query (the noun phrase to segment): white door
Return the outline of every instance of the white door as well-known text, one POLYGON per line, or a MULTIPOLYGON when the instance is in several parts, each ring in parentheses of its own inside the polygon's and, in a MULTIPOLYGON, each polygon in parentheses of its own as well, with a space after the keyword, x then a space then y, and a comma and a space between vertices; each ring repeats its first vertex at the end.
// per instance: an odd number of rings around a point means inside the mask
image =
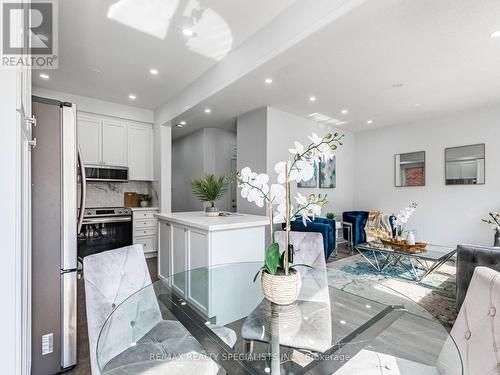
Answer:
POLYGON ((102 163, 102 136, 101 121, 100 119, 84 116, 78 116, 78 123, 77 127, 78 139, 78 143, 80 147, 85 164, 98 165, 102 163))
POLYGON ((206 268, 209 264, 209 247, 208 232, 190 229, 188 231, 189 246, 188 259, 189 263, 188 292, 188 300, 200 309, 204 313, 208 316, 209 308, 209 297, 208 293, 209 279, 209 272, 206 268))
POLYGON ((187 232, 187 228, 175 224, 171 224, 172 230, 171 232, 172 236, 171 260, 172 274, 172 287, 184 297, 186 294, 187 281, 185 272, 187 269, 187 255, 188 249, 187 232))
POLYGON ((171 232, 171 228, 170 224, 163 222, 159 222, 158 229, 159 233, 158 248, 158 272, 160 277, 167 278, 171 273, 170 269, 171 249, 171 238, 172 240, 171 232))
POLYGON ((126 150, 127 142, 127 128, 126 124, 117 121, 103 120, 102 123, 102 161, 104 165, 115 166, 127 166, 126 150))
POLYGON ((128 127, 128 156, 129 178, 131 180, 140 180, 151 181, 153 177, 153 129, 151 125, 134 125, 130 124, 128 127))

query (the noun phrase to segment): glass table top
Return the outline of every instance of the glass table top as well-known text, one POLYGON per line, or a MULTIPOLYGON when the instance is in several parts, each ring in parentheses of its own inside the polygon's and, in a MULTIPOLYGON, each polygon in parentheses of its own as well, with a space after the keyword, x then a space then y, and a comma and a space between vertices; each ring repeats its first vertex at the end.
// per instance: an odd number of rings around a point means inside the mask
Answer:
POLYGON ((437 261, 442 258, 449 257, 451 254, 456 252, 456 247, 451 247, 439 245, 431 244, 427 244, 425 248, 416 250, 416 252, 410 252, 402 250, 401 248, 395 245, 386 244, 379 241, 373 241, 355 245, 359 250, 379 251, 387 253, 391 253, 400 254, 411 257, 437 261))
POLYGON ((291 305, 281 306, 271 303, 262 296, 259 278, 254 284, 253 279, 262 263, 234 263, 207 268, 200 268, 176 274, 147 286, 131 296, 116 308, 102 327, 97 344, 97 361, 102 374, 169 373, 175 369, 190 373, 267 374, 367 374, 381 367, 393 369, 391 374, 462 374, 461 358, 453 341, 444 327, 421 307, 397 292, 381 284, 332 269, 299 267, 303 285, 298 300, 291 305))

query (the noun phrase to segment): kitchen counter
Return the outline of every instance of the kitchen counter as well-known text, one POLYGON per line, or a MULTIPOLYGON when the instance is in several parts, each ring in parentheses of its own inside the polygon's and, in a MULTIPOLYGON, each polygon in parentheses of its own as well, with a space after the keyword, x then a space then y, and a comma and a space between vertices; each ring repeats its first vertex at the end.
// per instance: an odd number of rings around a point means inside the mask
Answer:
POLYGON ((261 216, 245 214, 234 214, 234 216, 207 217, 203 211, 197 211, 195 212, 161 213, 154 215, 160 220, 180 224, 210 232, 256 227, 263 227, 269 224, 269 219, 265 216, 261 216))

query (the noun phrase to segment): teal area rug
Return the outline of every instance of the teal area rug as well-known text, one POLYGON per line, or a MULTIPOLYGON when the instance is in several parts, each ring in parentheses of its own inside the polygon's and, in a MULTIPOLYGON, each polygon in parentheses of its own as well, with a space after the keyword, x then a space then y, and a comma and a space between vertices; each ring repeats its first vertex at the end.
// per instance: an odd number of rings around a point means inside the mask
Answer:
POLYGON ((451 328, 456 318, 457 313, 455 305, 455 263, 451 261, 441 266, 438 270, 424 278, 421 282, 414 281, 408 271, 402 267, 389 267, 382 272, 377 271, 364 259, 359 254, 337 260, 334 258, 329 260, 327 267, 342 271, 343 277, 330 279, 329 283, 337 288, 348 290, 360 289, 357 285, 357 281, 362 280, 373 280, 412 300, 435 317, 447 328, 451 328))

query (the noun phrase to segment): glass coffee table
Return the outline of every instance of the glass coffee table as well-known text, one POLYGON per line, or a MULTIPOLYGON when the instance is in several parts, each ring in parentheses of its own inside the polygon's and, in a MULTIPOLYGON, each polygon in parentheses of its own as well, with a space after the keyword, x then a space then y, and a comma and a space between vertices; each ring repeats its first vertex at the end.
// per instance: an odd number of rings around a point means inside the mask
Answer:
POLYGON ((102 375, 163 374, 177 373, 206 375, 232 374, 326 374, 345 375, 391 371, 400 375, 433 374, 462 375, 463 371, 460 354, 452 338, 441 324, 420 306, 392 289, 371 280, 356 278, 337 270, 322 268, 300 268, 302 287, 298 300, 294 304, 283 306, 276 305, 263 298, 259 280, 252 282, 253 276, 260 267, 261 263, 234 263, 196 269, 176 274, 145 287, 128 298, 115 308, 102 327, 97 344, 97 362, 102 375))
POLYGON ((401 267, 410 273, 414 280, 419 282, 425 277, 435 271, 454 256, 457 250, 456 248, 449 247, 431 244, 427 244, 425 248, 416 250, 415 252, 411 252, 404 250, 397 246, 383 243, 380 241, 372 241, 356 245, 355 248, 358 252, 372 267, 381 272, 390 267, 401 267))

